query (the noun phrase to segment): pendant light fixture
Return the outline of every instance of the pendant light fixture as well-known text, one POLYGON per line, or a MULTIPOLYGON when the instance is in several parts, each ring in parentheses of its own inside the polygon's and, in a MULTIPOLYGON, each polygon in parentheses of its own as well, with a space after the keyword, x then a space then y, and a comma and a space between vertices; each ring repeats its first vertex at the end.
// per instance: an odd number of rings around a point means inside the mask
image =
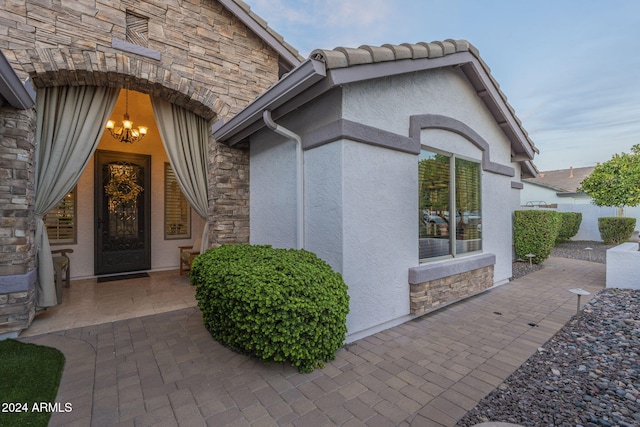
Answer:
POLYGON ((143 126, 138 126, 137 128, 133 128, 133 123, 130 119, 128 112, 128 99, 129 91, 127 87, 125 90, 125 112, 121 127, 115 127, 115 123, 112 119, 107 121, 106 128, 115 139, 124 143, 133 143, 141 141, 147 133, 149 127, 143 126))

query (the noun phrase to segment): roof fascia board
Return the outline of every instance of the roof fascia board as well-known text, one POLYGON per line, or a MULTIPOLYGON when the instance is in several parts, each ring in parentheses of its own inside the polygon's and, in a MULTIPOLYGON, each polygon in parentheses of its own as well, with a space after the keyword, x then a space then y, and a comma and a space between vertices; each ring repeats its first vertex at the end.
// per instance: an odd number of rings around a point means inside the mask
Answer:
POLYGON ((587 193, 577 192, 559 192, 555 194, 559 197, 564 197, 581 198, 579 197, 586 198, 590 198, 590 197, 587 193))
POLYGON ((378 62, 342 68, 334 68, 329 70, 328 77, 333 85, 341 85, 361 81, 397 75, 456 65, 470 61, 474 57, 468 52, 460 52, 458 53, 436 58, 410 59, 382 62, 378 62))
POLYGON ((542 183, 533 181, 526 178, 523 182, 539 187, 556 192, 565 192, 565 190, 558 187, 557 187, 542 183))
POLYGON ((502 128, 510 133, 521 142, 522 147, 531 161, 535 154, 533 149, 529 143, 526 135, 524 134, 520 125, 515 118, 513 113, 500 94, 493 80, 478 60, 471 55, 473 59, 468 62, 475 75, 479 78, 483 87, 486 92, 481 95, 482 99, 486 102, 491 102, 498 109, 505 119, 503 123, 498 123, 502 128))
POLYGON ((538 172, 533 164, 530 160, 525 160, 527 161, 520 161, 521 168, 526 169, 526 171, 522 172, 521 170, 521 174, 525 177, 529 177, 534 178, 537 176, 538 172))
POLYGON ((273 110, 296 96, 319 81, 325 78, 326 74, 324 63, 312 59, 308 59, 286 75, 230 120, 217 128, 213 133, 217 141, 233 144, 243 139, 238 136, 256 122, 262 123, 262 114, 265 109, 273 110))
POLYGON ((30 84, 23 84, 1 49, 0 51, 0 94, 12 107, 24 110, 32 108, 35 104, 35 92, 30 84))
POLYGON ((270 46, 284 59, 293 67, 297 66, 301 61, 299 58, 286 48, 282 41, 275 37, 261 25, 244 9, 234 0, 218 0, 221 4, 246 25, 270 46))

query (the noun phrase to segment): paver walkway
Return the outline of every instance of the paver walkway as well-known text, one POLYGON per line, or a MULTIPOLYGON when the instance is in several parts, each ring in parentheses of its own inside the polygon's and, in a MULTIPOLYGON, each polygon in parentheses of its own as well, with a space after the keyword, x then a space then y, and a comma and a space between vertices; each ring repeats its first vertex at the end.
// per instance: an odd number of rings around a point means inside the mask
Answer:
MULTIPOLYGON (((347 426, 452 426, 485 395, 495 388, 561 328, 576 312, 576 297, 567 290, 580 287, 594 294, 605 286, 605 265, 550 257, 542 270, 454 305, 350 344, 338 351, 335 361, 310 374, 301 374, 291 367, 277 364, 267 365, 226 349, 213 340, 202 324, 199 309, 193 308, 25 338, 21 341, 53 346, 63 351, 68 358, 56 402, 72 403, 72 412, 52 414, 50 426, 267 426, 286 425, 307 427, 340 425, 347 426)), ((586 303, 591 296, 581 298, 586 303)))

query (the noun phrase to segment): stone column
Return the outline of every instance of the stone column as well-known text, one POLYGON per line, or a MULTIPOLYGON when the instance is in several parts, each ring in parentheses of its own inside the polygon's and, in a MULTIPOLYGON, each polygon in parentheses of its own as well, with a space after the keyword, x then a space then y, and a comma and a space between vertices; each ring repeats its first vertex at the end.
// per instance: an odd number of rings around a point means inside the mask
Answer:
POLYGON ((35 195, 33 186, 34 178, 34 160, 36 117, 35 109, 27 110, 16 110, 8 108, 0 108, 0 337, 16 335, 30 324, 35 314, 35 285, 37 273, 35 267, 35 247, 34 243, 35 231, 34 211, 35 195))
POLYGON ((248 145, 236 146, 232 148, 210 139, 209 150, 209 216, 208 220, 210 225, 209 240, 209 245, 215 247, 225 244, 249 243, 249 150, 248 145))

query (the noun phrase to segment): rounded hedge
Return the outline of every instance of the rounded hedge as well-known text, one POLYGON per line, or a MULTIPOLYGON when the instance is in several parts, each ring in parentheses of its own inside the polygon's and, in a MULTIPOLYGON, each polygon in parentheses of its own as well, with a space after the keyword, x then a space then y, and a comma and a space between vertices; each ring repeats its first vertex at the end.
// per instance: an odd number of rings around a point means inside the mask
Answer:
POLYGON ((521 259, 527 259, 526 254, 534 254, 533 263, 540 264, 549 257, 554 247, 560 226, 560 215, 554 211, 532 210, 518 210, 514 212, 514 244, 517 257, 521 259))
POLYGON ((582 220, 582 213, 570 212, 557 212, 560 216, 560 224, 558 234, 556 241, 557 243, 562 242, 569 240, 577 234, 579 230, 582 220))
POLYGON ((244 245, 226 245, 206 251, 194 260, 190 275, 191 283, 197 287, 196 295, 205 325, 215 339, 229 347, 255 356, 265 361, 283 362, 288 361, 302 372, 309 372, 335 357, 335 353, 343 344, 346 332, 346 319, 349 309, 349 298, 346 285, 340 274, 333 271, 329 265, 307 250, 278 249, 268 246, 244 245))
POLYGON ((628 217, 600 217, 598 220, 598 227, 604 244, 609 245, 617 245, 628 241, 632 235, 636 224, 636 219, 628 217))

